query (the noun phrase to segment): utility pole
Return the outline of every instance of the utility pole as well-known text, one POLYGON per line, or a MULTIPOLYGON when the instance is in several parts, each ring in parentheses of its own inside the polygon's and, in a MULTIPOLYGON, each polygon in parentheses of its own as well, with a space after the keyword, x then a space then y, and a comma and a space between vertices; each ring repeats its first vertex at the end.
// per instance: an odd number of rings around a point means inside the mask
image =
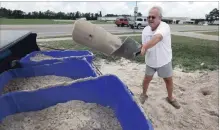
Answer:
MULTIPOLYGON (((133 24, 136 24, 135 23, 138 11, 137 2, 136 0, 136 6, 134 8, 134 19, 133 24)), ((135 25, 133 25, 133 26, 134 26, 135 25)), ((133 30, 134 32, 134 29, 133 30)))
POLYGON ((136 5, 134 9, 134 23, 136 20, 137 15, 138 11, 137 2, 136 0, 136 5))

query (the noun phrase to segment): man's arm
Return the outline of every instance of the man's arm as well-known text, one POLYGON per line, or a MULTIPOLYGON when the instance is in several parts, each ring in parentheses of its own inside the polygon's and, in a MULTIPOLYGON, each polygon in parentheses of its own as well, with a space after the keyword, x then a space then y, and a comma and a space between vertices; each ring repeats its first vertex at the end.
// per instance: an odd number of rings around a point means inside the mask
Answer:
POLYGON ((144 43, 143 47, 142 45, 141 54, 143 55, 145 54, 147 49, 152 48, 154 46, 164 38, 165 36, 170 35, 170 28, 167 24, 167 27, 165 24, 165 26, 158 28, 154 35, 153 36, 151 40, 150 40, 146 43, 144 43))
POLYGON ((163 39, 163 38, 161 34, 157 34, 153 36, 152 39, 147 42, 148 43, 143 45, 143 46, 146 50, 154 46, 160 41, 163 39))
POLYGON ((157 44, 157 43, 163 39, 163 36, 161 34, 157 34, 153 36, 151 40, 150 40, 142 46, 141 53, 143 56, 145 54, 147 49, 151 48, 157 44))

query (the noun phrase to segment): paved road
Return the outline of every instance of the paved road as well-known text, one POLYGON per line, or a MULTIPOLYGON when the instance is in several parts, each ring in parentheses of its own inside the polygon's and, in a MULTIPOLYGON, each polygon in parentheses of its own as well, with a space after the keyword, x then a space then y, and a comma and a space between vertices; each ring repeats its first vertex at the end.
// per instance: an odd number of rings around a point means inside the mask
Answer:
MULTIPOLYGON (((208 40, 219 41, 219 40, 218 36, 207 35, 191 32, 172 32, 173 35, 184 36, 188 37, 192 37, 202 39, 208 40)), ((37 42, 43 42, 56 41, 71 40, 72 40, 72 37, 63 37, 59 38, 51 38, 41 39, 37 39, 37 42)), ((141 36, 141 34, 122 34, 120 35, 116 35, 120 37, 127 36, 141 36)))
MULTIPOLYGON (((8 25, 2 25, 1 24, 0 29, 4 29, 9 30, 7 29, 24 30, 30 30, 37 33, 39 37, 52 36, 66 35, 70 35, 72 32, 73 25, 69 24, 65 25, 12 25, 14 26, 8 25)), ((129 27, 119 27, 121 28, 114 26, 116 25, 110 24, 100 24, 98 25, 102 27, 111 33, 118 33, 131 32, 134 30, 127 28, 129 27)), ((138 31, 140 32, 142 30, 137 30, 137 29, 133 31, 138 31)))
MULTIPOLYGON (((71 24, 68 24, 64 25, 0 25, 0 29, 11 30, 11 29, 16 30, 29 30, 38 34, 38 37, 54 36, 65 35, 71 35, 73 25, 71 24)), ((170 25, 171 29, 172 32, 185 31, 197 31, 201 30, 210 31, 217 31, 219 26, 207 26, 189 25, 170 25)), ((111 33, 117 33, 136 32, 141 32, 142 30, 143 29, 137 30, 139 29, 131 29, 128 27, 117 27, 116 25, 112 24, 99 24, 99 25, 111 33)))

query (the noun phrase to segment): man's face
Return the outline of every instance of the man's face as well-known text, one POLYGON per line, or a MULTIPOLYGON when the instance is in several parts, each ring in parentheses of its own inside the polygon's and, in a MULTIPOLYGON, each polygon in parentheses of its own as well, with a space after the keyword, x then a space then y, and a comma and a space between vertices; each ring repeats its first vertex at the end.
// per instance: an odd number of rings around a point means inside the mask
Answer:
POLYGON ((148 18, 148 22, 150 27, 154 30, 156 29, 159 24, 161 20, 161 18, 159 14, 159 11, 156 9, 152 9, 149 13, 148 18))

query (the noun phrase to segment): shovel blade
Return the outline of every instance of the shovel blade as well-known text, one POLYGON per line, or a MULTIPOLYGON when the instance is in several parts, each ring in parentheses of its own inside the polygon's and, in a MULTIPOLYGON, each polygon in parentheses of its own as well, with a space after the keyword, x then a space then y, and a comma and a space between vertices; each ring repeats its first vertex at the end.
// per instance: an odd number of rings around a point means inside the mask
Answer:
POLYGON ((138 43, 133 39, 129 37, 127 37, 123 42, 121 47, 115 51, 112 55, 120 57, 125 57, 123 58, 131 59, 135 58, 137 53, 140 52, 141 48, 141 45, 138 43))

